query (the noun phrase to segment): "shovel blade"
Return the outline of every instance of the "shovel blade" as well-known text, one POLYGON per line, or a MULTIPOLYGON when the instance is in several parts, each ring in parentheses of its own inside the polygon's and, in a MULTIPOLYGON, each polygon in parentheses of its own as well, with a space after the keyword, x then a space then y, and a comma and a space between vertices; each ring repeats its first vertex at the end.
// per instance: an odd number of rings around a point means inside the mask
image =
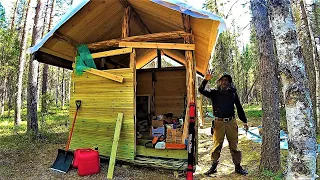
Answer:
POLYGON ((62 149, 58 149, 58 154, 55 161, 51 167, 49 167, 53 170, 64 173, 67 173, 72 163, 74 157, 72 152, 63 150, 62 149))

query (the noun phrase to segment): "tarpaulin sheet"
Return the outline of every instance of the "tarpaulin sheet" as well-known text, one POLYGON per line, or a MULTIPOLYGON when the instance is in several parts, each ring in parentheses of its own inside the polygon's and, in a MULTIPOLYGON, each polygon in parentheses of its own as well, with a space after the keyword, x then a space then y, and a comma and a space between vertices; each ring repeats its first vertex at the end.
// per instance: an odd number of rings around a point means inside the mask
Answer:
MULTIPOLYGON (((250 127, 248 132, 247 134, 243 128, 239 128, 238 133, 247 136, 245 137, 253 141, 258 143, 262 143, 262 139, 259 133, 259 128, 261 128, 261 126, 257 126, 259 127, 250 127)), ((280 149, 283 149, 288 150, 288 136, 284 131, 280 130, 280 149)), ((316 151, 320 152, 320 144, 318 144, 318 150, 316 151)))

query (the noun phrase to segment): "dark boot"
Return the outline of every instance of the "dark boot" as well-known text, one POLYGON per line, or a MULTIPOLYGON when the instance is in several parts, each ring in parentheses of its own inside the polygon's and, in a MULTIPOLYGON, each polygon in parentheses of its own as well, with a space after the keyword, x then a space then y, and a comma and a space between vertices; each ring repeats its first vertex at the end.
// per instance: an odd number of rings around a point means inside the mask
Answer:
POLYGON ((208 176, 209 175, 217 172, 217 168, 218 162, 217 163, 213 163, 210 169, 205 173, 204 174, 208 176))
POLYGON ((236 174, 237 173, 241 175, 246 175, 249 173, 245 170, 244 170, 240 164, 236 164, 235 167, 236 174))

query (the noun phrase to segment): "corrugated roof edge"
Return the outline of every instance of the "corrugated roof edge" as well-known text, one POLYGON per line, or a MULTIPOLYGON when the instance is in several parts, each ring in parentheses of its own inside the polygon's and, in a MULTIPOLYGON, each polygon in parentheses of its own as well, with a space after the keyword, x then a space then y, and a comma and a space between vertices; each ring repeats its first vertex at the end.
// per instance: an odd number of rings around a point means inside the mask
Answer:
POLYGON ((90 0, 83 0, 78 3, 79 4, 74 4, 70 6, 70 7, 67 11, 61 18, 58 22, 43 38, 34 46, 28 49, 28 52, 32 54, 40 49, 46 42, 55 32, 58 29, 66 22, 75 14, 87 4, 90 0))

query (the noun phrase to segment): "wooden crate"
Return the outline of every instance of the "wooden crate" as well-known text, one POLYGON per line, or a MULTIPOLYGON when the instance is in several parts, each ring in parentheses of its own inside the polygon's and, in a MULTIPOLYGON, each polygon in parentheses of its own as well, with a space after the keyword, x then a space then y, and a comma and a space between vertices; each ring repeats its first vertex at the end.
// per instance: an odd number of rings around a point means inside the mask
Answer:
POLYGON ((166 135, 166 142, 169 143, 179 143, 179 145, 182 141, 182 129, 173 129, 167 128, 166 135))

